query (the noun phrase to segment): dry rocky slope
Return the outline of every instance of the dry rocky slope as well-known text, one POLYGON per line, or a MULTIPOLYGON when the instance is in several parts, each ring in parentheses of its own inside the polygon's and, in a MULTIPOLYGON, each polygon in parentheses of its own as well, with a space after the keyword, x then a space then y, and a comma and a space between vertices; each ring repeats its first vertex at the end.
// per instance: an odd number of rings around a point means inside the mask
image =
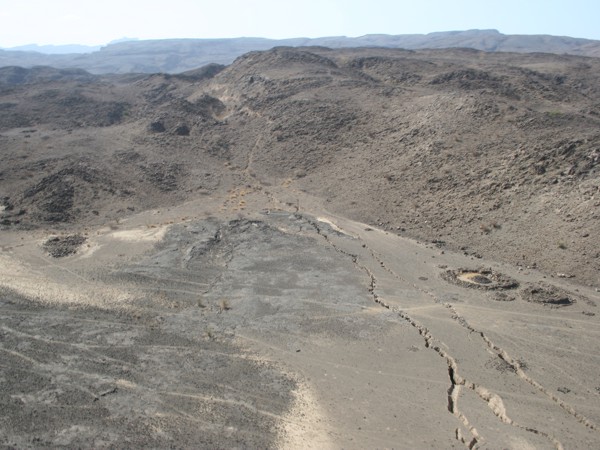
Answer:
POLYGON ((0 447, 5 448, 383 448, 597 448, 600 441, 599 370, 600 156, 599 59, 541 54, 486 53, 473 50, 297 49, 289 47, 245 54, 229 66, 211 65, 180 74, 98 76, 79 70, 0 68, 0 447))
POLYGON ((112 220, 147 208, 180 202, 221 189, 230 177, 251 176, 265 186, 286 181, 303 191, 325 199, 332 211, 405 235, 476 255, 575 277, 580 282, 600 287, 599 193, 600 123, 599 60, 592 58, 538 54, 487 53, 471 50, 435 50, 413 51, 374 49, 280 48, 243 55, 228 67, 213 65, 178 75, 99 77, 74 70, 1 68, 0 133, 3 162, 0 196, 4 197, 3 227, 70 227, 112 220))

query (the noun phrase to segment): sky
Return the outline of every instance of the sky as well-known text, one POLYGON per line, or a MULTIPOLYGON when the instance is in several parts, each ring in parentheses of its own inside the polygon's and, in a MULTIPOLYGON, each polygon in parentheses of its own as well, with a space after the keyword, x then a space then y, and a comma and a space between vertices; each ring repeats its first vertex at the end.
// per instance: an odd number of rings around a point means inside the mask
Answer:
POLYGON ((86 45, 104 45, 114 40, 126 37, 144 39, 254 37, 278 38, 340 36, 354 37, 369 34, 405 34, 474 29, 496 29, 505 34, 548 34, 600 40, 600 0, 326 0, 158 0, 0 0, 0 48, 6 48, 28 44, 51 45, 77 44, 86 45))

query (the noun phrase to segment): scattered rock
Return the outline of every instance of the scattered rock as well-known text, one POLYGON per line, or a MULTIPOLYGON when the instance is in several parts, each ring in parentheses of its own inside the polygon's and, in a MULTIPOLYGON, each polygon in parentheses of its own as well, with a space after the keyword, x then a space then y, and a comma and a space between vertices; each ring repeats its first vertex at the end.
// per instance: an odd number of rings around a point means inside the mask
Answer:
POLYGON ((175 128, 174 133, 179 136, 189 136, 190 134, 190 130, 188 126, 184 124, 180 124, 175 128))
POLYGON ((149 126, 149 131, 157 133, 160 133, 165 132, 166 129, 163 123, 164 122, 158 121, 153 121, 155 122, 151 122, 149 126))
POLYGON ((557 307, 570 306, 576 302, 575 296, 572 294, 558 287, 544 283, 540 283, 538 284, 531 284, 526 287, 520 292, 520 296, 524 301, 557 307))
POLYGON ((503 301, 501 302, 515 301, 516 299, 515 295, 511 295, 505 292, 496 292, 490 297, 495 301, 503 301))
POLYGON ((57 258, 68 256, 76 253, 81 245, 86 241, 86 237, 79 234, 72 235, 55 237, 54 237, 47 240, 43 245, 44 250, 52 257, 57 258))

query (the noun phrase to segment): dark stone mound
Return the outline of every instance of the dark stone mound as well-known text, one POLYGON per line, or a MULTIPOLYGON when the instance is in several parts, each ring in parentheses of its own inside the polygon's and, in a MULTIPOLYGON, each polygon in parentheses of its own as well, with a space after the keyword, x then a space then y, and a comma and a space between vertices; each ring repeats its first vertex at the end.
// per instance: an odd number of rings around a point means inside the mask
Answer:
POLYGON ((175 128, 174 133, 179 136, 189 136, 190 134, 190 130, 188 126, 184 124, 180 124, 175 128))
MULTIPOLYGON (((115 175, 99 168, 86 161, 82 161, 75 163, 68 163, 57 170, 52 172, 23 191, 22 197, 15 199, 14 208, 28 213, 23 217, 22 223, 32 225, 42 223, 71 223, 91 215, 93 210, 97 210, 100 204, 108 202, 108 198, 123 197, 128 197, 131 193, 128 189, 119 187, 114 181, 115 175)), ((32 164, 32 168, 37 166, 32 164)))
POLYGON ((485 276, 481 275, 476 275, 471 278, 472 282, 479 284, 483 284, 487 285, 488 284, 492 284, 490 283, 494 282, 485 276))
POLYGON ((514 294, 510 295, 505 292, 494 292, 496 293, 492 294, 491 298, 496 301, 501 301, 505 302, 517 300, 516 299, 514 294))
POLYGON ((226 110, 226 105, 218 99, 207 94, 204 94, 198 99, 191 103, 187 102, 182 105, 185 110, 189 113, 202 116, 206 119, 210 119, 219 120, 216 118, 226 110))
POLYGON ((73 235, 58 237, 54 237, 47 240, 43 245, 44 250, 52 257, 57 258, 68 256, 76 253, 79 248, 86 240, 84 236, 77 234, 73 235))
POLYGON ((151 163, 151 164, 140 166, 147 180, 163 192, 174 191, 178 188, 178 181, 181 177, 183 173, 183 168, 181 164, 167 163, 151 163))
POLYGON ((451 283, 464 287, 488 290, 501 290, 512 289, 518 287, 517 281, 505 275, 490 269, 481 268, 479 269, 470 269, 461 268, 454 270, 448 270, 442 273, 442 278, 451 283))
POLYGON ((554 307, 560 307, 569 306, 577 302, 576 301, 575 296, 564 290, 548 284, 543 284, 531 284, 523 289, 520 294, 522 299, 528 302, 537 303, 554 307))
POLYGON ((166 130, 164 124, 160 121, 154 121, 149 124, 149 131, 157 133, 161 133, 165 131, 166 130))
POLYGON ((94 184, 98 182, 100 178, 99 174, 94 170, 84 165, 76 165, 71 167, 67 167, 57 172, 43 178, 40 182, 26 190, 23 195, 25 199, 31 199, 34 204, 39 208, 38 219, 47 222, 67 222, 73 219, 73 209, 76 186, 82 182, 90 184, 94 184))

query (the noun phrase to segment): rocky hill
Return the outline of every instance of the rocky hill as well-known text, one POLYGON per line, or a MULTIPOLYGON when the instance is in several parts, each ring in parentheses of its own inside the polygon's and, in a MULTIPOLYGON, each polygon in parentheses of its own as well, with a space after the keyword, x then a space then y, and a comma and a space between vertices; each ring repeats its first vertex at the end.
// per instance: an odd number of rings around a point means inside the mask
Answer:
POLYGON ((44 54, 39 52, 7 49, 0 51, 0 66, 15 66, 32 67, 38 65, 46 65, 58 68, 81 68, 96 74, 109 73, 128 73, 132 72, 153 73, 158 72, 177 73, 196 68, 210 63, 229 64, 237 57, 250 51, 266 50, 279 46, 323 46, 333 48, 372 47, 414 49, 467 48, 492 52, 537 52, 600 57, 600 41, 549 35, 505 35, 495 30, 468 30, 405 35, 368 35, 352 38, 347 37, 299 38, 279 40, 255 38, 209 39, 181 39, 126 41, 107 45, 96 51, 66 54, 44 54))
POLYGON ((281 47, 263 52, 249 52, 225 68, 216 65, 179 75, 160 74, 130 77, 97 77, 78 71, 6 68, 0 72, 0 146, 4 163, 0 179, 4 227, 72 227, 115 220, 137 210, 180 202, 229 186, 229 182, 262 186, 284 183, 324 200, 330 210, 399 234, 435 242, 441 247, 567 275, 599 285, 600 260, 600 174, 600 61, 591 57, 543 54, 489 53, 465 49, 443 50, 343 49, 281 47))

